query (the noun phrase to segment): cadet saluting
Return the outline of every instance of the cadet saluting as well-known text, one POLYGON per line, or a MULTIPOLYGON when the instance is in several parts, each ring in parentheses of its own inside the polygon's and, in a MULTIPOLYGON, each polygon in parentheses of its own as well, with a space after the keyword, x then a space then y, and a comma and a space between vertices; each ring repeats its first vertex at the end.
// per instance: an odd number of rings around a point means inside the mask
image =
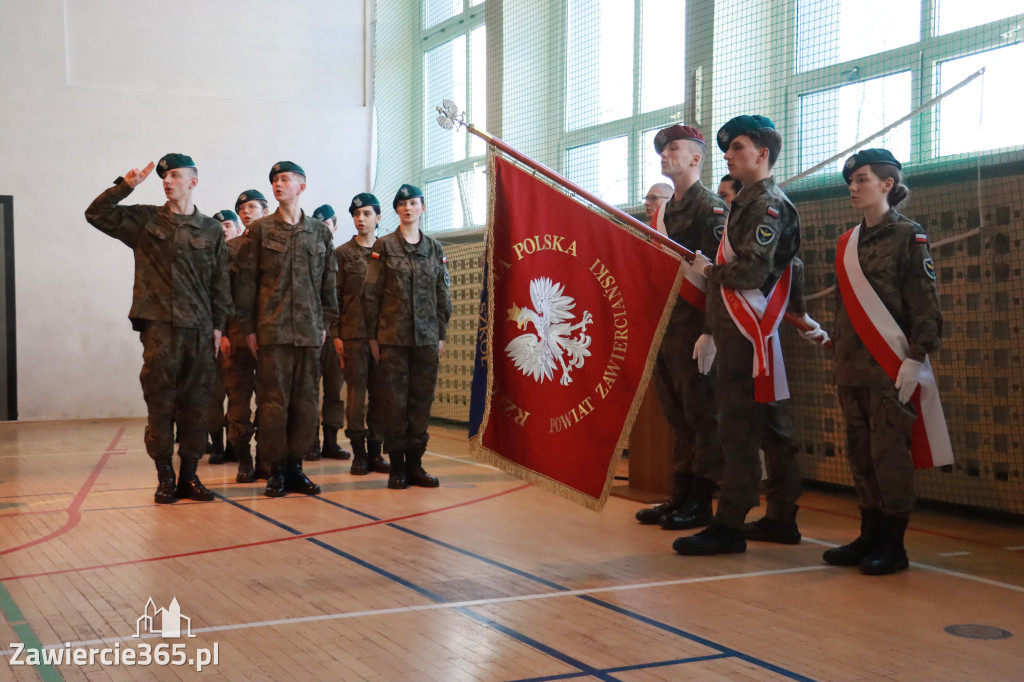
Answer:
POLYGON ((848 158, 842 173, 850 188, 852 207, 862 212, 862 222, 841 237, 836 261, 837 279, 835 346, 835 382, 847 427, 847 456, 860 502, 862 534, 850 544, 827 550, 823 557, 827 563, 840 566, 858 566, 863 573, 877 575, 892 573, 909 567, 902 539, 915 501, 914 465, 910 452, 912 428, 919 415, 911 401, 926 369, 926 356, 939 347, 942 321, 937 295, 934 269, 924 229, 895 210, 909 192, 902 182, 900 162, 886 149, 865 149, 848 158), (882 367, 889 349, 886 337, 897 339, 905 355, 887 364, 896 377, 882 367))
POLYGON ((214 371, 214 362, 232 303, 228 273, 228 257, 221 224, 199 212, 191 198, 199 179, 192 158, 182 154, 167 154, 156 167, 168 201, 162 206, 118 206, 154 170, 153 162, 142 170, 132 169, 94 200, 84 214, 90 224, 134 249, 135 275, 130 319, 143 344, 143 366, 140 379, 149 417, 144 438, 148 455, 155 461, 159 484, 154 497, 155 503, 168 504, 180 497, 209 502, 214 496, 199 480, 196 472, 206 439, 206 417, 214 371), (181 462, 177 485, 172 462, 175 421, 179 429, 181 462))
POLYGON ((438 480, 424 471, 422 461, 428 439, 427 427, 451 306, 446 258, 440 243, 420 232, 419 223, 425 209, 422 190, 404 183, 392 202, 400 221, 400 229, 374 242, 366 276, 363 299, 370 350, 379 365, 376 387, 381 404, 381 440, 392 461, 388 488, 403 489, 409 486, 438 487, 438 480))

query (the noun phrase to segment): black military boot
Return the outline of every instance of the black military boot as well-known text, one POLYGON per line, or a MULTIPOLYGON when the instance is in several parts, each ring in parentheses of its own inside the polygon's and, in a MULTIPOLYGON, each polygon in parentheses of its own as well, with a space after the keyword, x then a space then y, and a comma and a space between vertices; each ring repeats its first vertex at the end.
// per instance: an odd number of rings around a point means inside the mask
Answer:
POLYGON ((286 476, 284 463, 269 466, 269 473, 265 490, 264 495, 270 497, 281 497, 286 495, 285 480, 286 476))
POLYGON ((883 516, 880 522, 875 545, 859 565, 861 573, 868 575, 888 575, 908 568, 909 562, 904 545, 904 536, 909 519, 893 516, 883 516))
POLYGON ((755 522, 744 524, 743 533, 746 540, 751 541, 769 542, 790 545, 795 545, 801 543, 801 535, 795 520, 798 508, 795 504, 791 518, 784 520, 774 520, 765 516, 755 522))
POLYGON ((317 495, 321 493, 320 486, 312 482, 302 470, 302 460, 289 458, 285 468, 284 485, 284 489, 289 492, 299 493, 309 495, 317 495))
POLYGON ((338 429, 333 427, 323 426, 323 435, 324 439, 323 444, 322 457, 330 459, 346 460, 351 458, 351 454, 340 447, 337 440, 338 429))
POLYGON ((405 451, 393 451, 389 453, 390 463, 390 467, 389 478, 387 487, 391 489, 404 489, 408 488, 406 473, 405 451))
POLYGON ((238 461, 238 457, 236 449, 233 443, 228 439, 224 448, 224 460, 227 462, 234 462, 238 461))
POLYGON ((835 566, 857 566, 869 554, 876 543, 882 516, 879 509, 861 509, 861 529, 860 534, 855 540, 848 544, 826 550, 823 554, 823 559, 827 564, 835 566))
POLYGON ((180 465, 177 488, 177 497, 180 499, 190 499, 196 501, 211 501, 215 499, 214 493, 206 488, 201 482, 196 474, 198 459, 182 459, 180 465))
POLYGON ((746 543, 741 530, 728 527, 712 522, 708 527, 694 535, 677 538, 673 543, 673 550, 681 555, 698 556, 734 553, 743 553, 746 549, 746 543))
POLYGON ((173 462, 171 458, 155 460, 155 464, 158 475, 158 487, 154 495, 154 502, 158 504, 169 504, 173 503, 177 500, 176 491, 176 479, 173 467, 173 462))
POLYGON ((349 474, 359 476, 368 474, 370 470, 366 448, 366 440, 364 435, 349 435, 349 439, 353 450, 353 458, 349 474))
POLYGON ((681 507, 686 501, 691 489, 693 476, 689 474, 673 474, 674 486, 669 500, 657 505, 638 510, 635 516, 636 520, 643 525, 658 525, 663 517, 681 507))
POLYGON ((224 453, 224 442, 223 429, 209 432, 210 440, 210 456, 208 460, 210 464, 221 464, 225 462, 224 453))
POLYGON ((367 437, 367 445, 368 465, 371 472, 380 473, 390 473, 391 469, 391 465, 382 457, 382 443, 367 437))
POLYGON ((422 460, 425 450, 425 446, 421 446, 406 454, 406 476, 408 485, 429 488, 435 488, 439 487, 439 480, 435 477, 428 474, 424 469, 422 465, 422 460))
POLYGON ((713 519, 712 502, 716 485, 714 481, 700 476, 693 476, 691 489, 684 504, 675 510, 663 516, 660 521, 661 528, 667 530, 683 530, 703 527, 709 525, 713 519))
POLYGON ((318 461, 322 459, 321 444, 318 436, 313 447, 303 458, 304 460, 309 461, 318 461))
POLYGON ((236 483, 251 483, 257 480, 256 474, 253 463, 253 459, 250 453, 250 448, 248 444, 244 444, 234 449, 238 460, 238 471, 236 475, 236 483))

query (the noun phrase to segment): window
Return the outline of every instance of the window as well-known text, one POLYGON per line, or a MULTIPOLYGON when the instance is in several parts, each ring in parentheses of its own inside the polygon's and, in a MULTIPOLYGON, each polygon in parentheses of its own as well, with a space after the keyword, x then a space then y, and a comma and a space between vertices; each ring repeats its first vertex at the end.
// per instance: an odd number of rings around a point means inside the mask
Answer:
POLYGON ((485 143, 465 130, 451 131, 443 129, 436 123, 435 116, 427 115, 445 99, 450 99, 466 113, 466 121, 486 129, 487 107, 487 36, 482 9, 472 9, 483 1, 465 2, 459 0, 427 0, 424 5, 424 25, 438 29, 424 31, 422 123, 424 191, 427 205, 426 222, 432 232, 459 230, 482 226, 486 221, 485 143))
MULTIPOLYGON (((1010 121, 1017 101, 1015 72, 1024 61, 1024 20, 1019 3, 1002 0, 981 3, 970 0, 794 0, 797 12, 796 67, 789 86, 796 98, 795 125, 783 131, 787 143, 798 142, 798 153, 788 155, 781 176, 793 176, 819 164, 920 108, 919 112, 883 136, 869 141, 864 146, 886 146, 907 165, 926 164, 984 151, 1008 150, 1024 145, 1024 130, 1010 121), (986 74, 938 102, 932 100, 953 88, 984 66, 986 74)), ((828 174, 840 172, 841 159, 818 172, 828 174)))
POLYGON ((656 130, 681 120, 686 80, 684 58, 686 3, 675 0, 566 0, 567 23, 566 32, 563 167, 567 177, 607 202, 638 209, 649 182, 665 181, 651 143, 656 130), (656 163, 657 177, 650 180, 656 163))

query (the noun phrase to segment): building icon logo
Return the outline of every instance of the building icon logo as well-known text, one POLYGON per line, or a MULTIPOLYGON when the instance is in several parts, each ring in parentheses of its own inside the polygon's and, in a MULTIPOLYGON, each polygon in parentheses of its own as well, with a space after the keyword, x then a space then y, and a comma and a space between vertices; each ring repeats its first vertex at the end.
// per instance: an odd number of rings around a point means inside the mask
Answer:
POLYGON ((197 637, 191 633, 191 618, 182 615, 176 596, 167 608, 161 608, 157 609, 151 596, 147 602, 143 615, 137 619, 137 628, 133 638, 139 638, 146 634, 158 634, 163 638, 182 638, 182 626, 184 622, 185 637, 190 638, 197 637))

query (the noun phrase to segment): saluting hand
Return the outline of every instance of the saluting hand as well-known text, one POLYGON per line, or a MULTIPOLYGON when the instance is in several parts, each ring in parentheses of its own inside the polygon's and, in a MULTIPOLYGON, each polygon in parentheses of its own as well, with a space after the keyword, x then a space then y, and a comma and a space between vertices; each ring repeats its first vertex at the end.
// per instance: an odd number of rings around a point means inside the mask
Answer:
POLYGON ((123 177, 125 182, 129 187, 134 188, 136 187, 148 177, 155 167, 155 163, 151 161, 147 166, 140 171, 136 168, 134 168, 125 173, 123 177))

